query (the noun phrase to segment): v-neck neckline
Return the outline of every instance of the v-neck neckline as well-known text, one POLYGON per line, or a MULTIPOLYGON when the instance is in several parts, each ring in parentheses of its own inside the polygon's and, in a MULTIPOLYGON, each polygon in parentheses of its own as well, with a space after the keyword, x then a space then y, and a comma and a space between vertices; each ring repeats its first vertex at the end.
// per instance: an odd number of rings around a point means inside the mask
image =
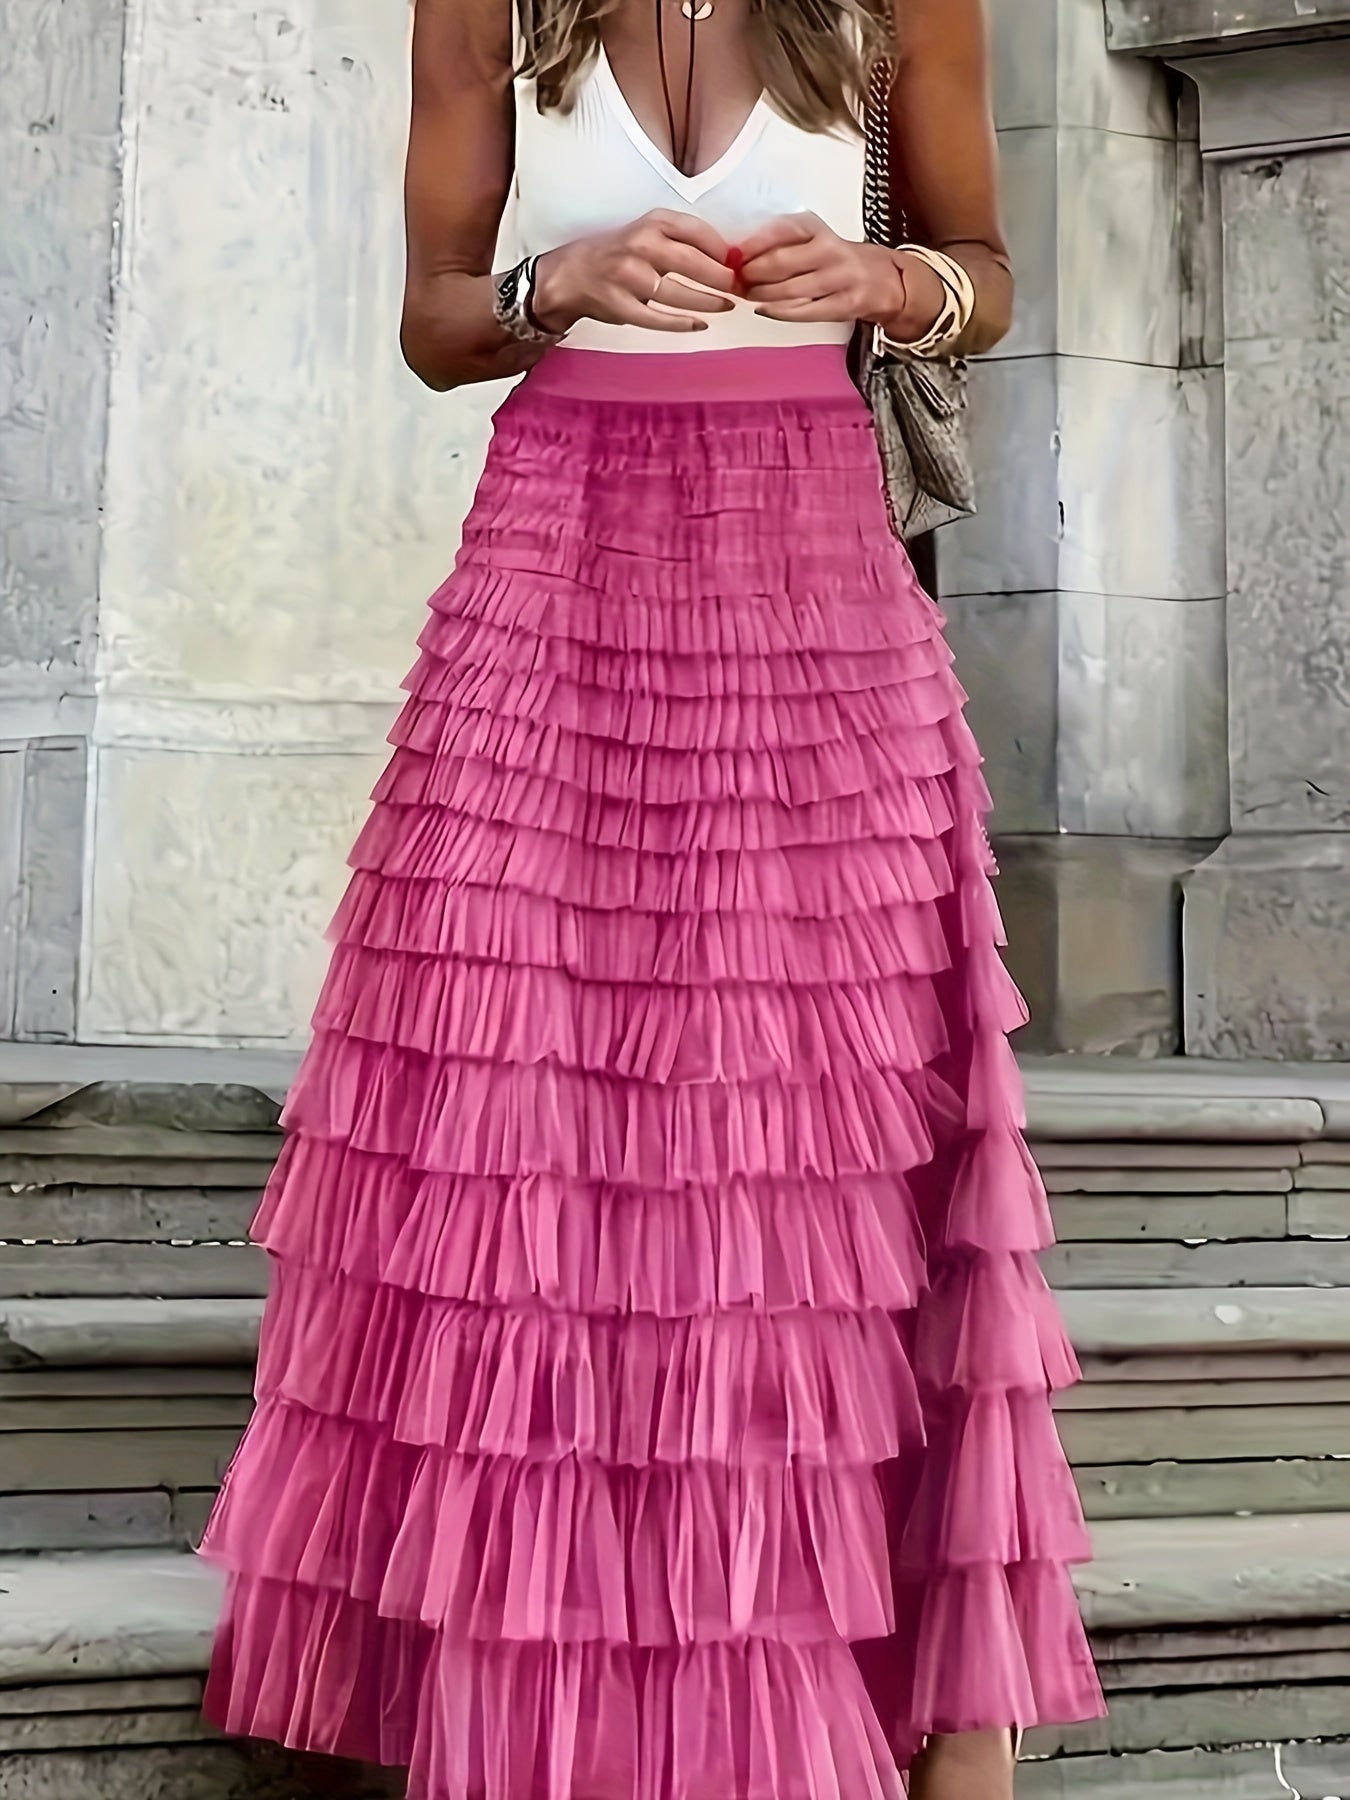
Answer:
POLYGON ((768 115, 767 95, 761 93, 741 127, 725 151, 705 169, 694 174, 685 174, 658 146, 639 121, 618 80, 604 44, 598 49, 598 73, 620 124, 635 147, 677 193, 693 202, 717 186, 746 155, 762 131, 768 115))

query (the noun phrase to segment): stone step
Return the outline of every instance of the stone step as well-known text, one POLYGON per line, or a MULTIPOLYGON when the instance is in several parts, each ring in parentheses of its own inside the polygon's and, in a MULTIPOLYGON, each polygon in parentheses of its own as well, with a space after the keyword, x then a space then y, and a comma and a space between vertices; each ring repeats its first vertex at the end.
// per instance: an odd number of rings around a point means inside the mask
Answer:
MULTIPOLYGON (((1085 1239, 1091 1224, 1081 1228, 1080 1241, 1064 1240, 1042 1258, 1047 1278, 1060 1290, 1084 1289, 1350 1288, 1350 1241, 1281 1240, 1233 1241, 1185 1242, 1177 1239, 1182 1227, 1174 1218, 1167 1227, 1168 1241, 1149 1242, 1145 1228, 1126 1241, 1085 1239)), ((0 1303, 8 1299, 148 1297, 161 1298, 260 1298, 267 1290, 268 1266, 264 1252, 244 1243, 99 1242, 72 1244, 0 1243, 0 1303)))
POLYGON ((1255 1687, 1200 1686, 1160 1693, 1119 1692, 1111 1695, 1109 1717, 1086 1726, 1038 1729, 1028 1734, 1025 1747, 1028 1755, 1065 1756, 1189 1749, 1198 1743, 1213 1747, 1278 1742, 1343 1735, 1350 1726, 1350 1681, 1343 1680, 1255 1687))
MULTIPOLYGON (((1345 1733, 1350 1712, 1350 1517, 1116 1522, 1096 1528, 1098 1560, 1077 1579, 1113 1698, 1109 1724, 1031 1736, 1030 1755, 1066 1755, 1071 1782, 1055 1766, 1031 1763, 1021 1792, 1044 1799, 1097 1792, 1104 1753, 1145 1792, 1190 1800, 1185 1784, 1223 1773, 1243 1782, 1258 1764, 1143 1761, 1143 1752, 1345 1733)), ((200 1560, 168 1552, 0 1558, 0 1798, 68 1790, 3 1784, 19 1767, 51 1773, 54 1759, 99 1753, 109 1783, 102 1800, 137 1792, 118 1770, 147 1772, 150 1750, 181 1758, 183 1769, 210 1765, 215 1749, 195 1713, 220 1597, 220 1577, 200 1560)), ((249 1790, 204 1785, 183 1790, 211 1800, 249 1790)), ((69 1791, 80 1800, 97 1790, 76 1784, 69 1791)))
POLYGON ((123 1366, 250 1365, 256 1353, 261 1301, 250 1298, 110 1298, 0 1299, 0 1371, 123 1366))
POLYGON ((0 1686, 18 1688, 88 1682, 197 1677, 205 1670, 220 1604, 221 1581, 217 1572, 198 1558, 174 1553, 111 1552, 68 1556, 9 1557, 0 1563, 0 1686))
POLYGON ((1070 1289, 1059 1295, 1068 1330, 1080 1354, 1097 1357, 1140 1357, 1221 1353, 1259 1348, 1266 1351, 1350 1350, 1350 1301, 1342 1290, 1298 1287, 1253 1286, 1248 1288, 1150 1289, 1070 1289))
POLYGON ((1189 1463, 1171 1462, 1083 1465, 1074 1472, 1087 1517, 1092 1521, 1205 1517, 1224 1517, 1241 1513, 1263 1514, 1350 1513, 1350 1462, 1317 1456, 1269 1460, 1189 1463))
MULTIPOLYGON (((1350 1238, 1350 1170, 1337 1168, 1338 1188, 1256 1187, 1239 1192, 1231 1170, 1217 1171, 1203 1187, 1187 1188, 1169 1171, 1157 1189, 1144 1189, 1127 1175, 1111 1177, 1115 1185, 1088 1188, 1084 1176, 1065 1176, 1074 1186, 1050 1195, 1055 1227, 1062 1246, 1124 1245, 1234 1246, 1224 1254, 1264 1258, 1273 1272, 1281 1254, 1295 1263, 1316 1254, 1305 1240, 1350 1238)), ((0 1191, 0 1242, 10 1274, 49 1265, 55 1276, 107 1254, 109 1269, 130 1271, 132 1293, 155 1258, 146 1252, 157 1246, 199 1246, 211 1248, 244 1244, 261 1196, 260 1186, 84 1185, 27 1186, 18 1193, 0 1191)), ((1330 1285, 1326 1272, 1265 1277, 1265 1284, 1289 1279, 1330 1285)), ((1200 1271, 1197 1285, 1211 1285, 1200 1271)))
MULTIPOLYGON (((1263 1286, 1238 1289, 1069 1289, 1060 1296, 1066 1322, 1080 1355, 1098 1359, 1207 1356, 1246 1352, 1350 1352, 1350 1304, 1341 1290, 1263 1286)), ((262 1303, 254 1298, 105 1298, 0 1299, 0 1371, 126 1365, 245 1364, 254 1356, 262 1303)))
MULTIPOLYGON (((1122 1661, 1128 1634, 1152 1634, 1145 1645, 1148 1660, 1158 1661, 1158 1632, 1182 1633, 1182 1647, 1193 1652, 1200 1632, 1211 1647, 1228 1632, 1241 1654, 1254 1654, 1259 1644, 1290 1655, 1306 1638, 1252 1637, 1251 1626, 1288 1627, 1297 1634, 1318 1625, 1350 1623, 1350 1514, 1261 1518, 1108 1521, 1094 1527, 1096 1560, 1075 1575, 1089 1629, 1110 1639, 1113 1660, 1122 1661)), ((128 1552, 7 1557, 0 1564, 0 1685, 15 1687, 82 1681, 188 1677, 202 1671, 221 1592, 218 1573, 197 1558, 172 1552, 128 1552)))
POLYGON ((0 1800, 400 1800, 406 1789, 401 1775, 315 1757, 294 1756, 264 1745, 217 1741, 155 1745, 122 1744, 109 1748, 6 1753, 0 1760, 0 1800))
POLYGON ((1153 1631, 1161 1627, 1240 1627, 1255 1621, 1341 1621, 1350 1619, 1350 1514, 1315 1514, 1279 1517, 1121 1520, 1099 1523, 1093 1530, 1096 1558, 1076 1579, 1088 1626, 1095 1631, 1153 1631))
POLYGON ((1027 1761, 1018 1773, 1017 1800, 1289 1800, 1289 1790, 1310 1800, 1350 1793, 1350 1740, 1338 1733, 1333 1740, 1321 1742, 1292 1741, 1282 1750, 1280 1771, 1290 1790, 1281 1787, 1273 1748, 1193 1749, 1110 1755, 1077 1755, 1049 1761, 1027 1761))

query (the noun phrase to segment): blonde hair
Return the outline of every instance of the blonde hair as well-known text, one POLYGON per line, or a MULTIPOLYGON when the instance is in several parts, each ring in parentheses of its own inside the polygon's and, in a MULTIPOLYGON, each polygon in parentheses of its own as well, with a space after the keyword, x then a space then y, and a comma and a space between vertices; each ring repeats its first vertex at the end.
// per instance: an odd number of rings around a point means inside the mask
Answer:
MULTIPOLYGON (((859 126, 873 69, 891 49, 892 29, 889 0, 752 0, 750 24, 754 61, 765 92, 778 111, 792 123, 814 132, 859 126)), ((579 76, 599 50, 602 20, 622 0, 519 0, 523 43, 522 75, 534 80, 540 111, 567 111, 579 76)))

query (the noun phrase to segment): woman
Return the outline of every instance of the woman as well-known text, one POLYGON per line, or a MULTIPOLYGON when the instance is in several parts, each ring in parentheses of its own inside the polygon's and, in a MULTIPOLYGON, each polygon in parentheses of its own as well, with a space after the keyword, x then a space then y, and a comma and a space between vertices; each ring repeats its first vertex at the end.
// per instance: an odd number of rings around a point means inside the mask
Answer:
POLYGON ((861 245, 862 149, 853 121, 891 24, 858 0, 543 0, 525 22, 520 116, 510 0, 416 0, 404 353, 434 389, 531 370, 505 403, 454 574, 436 595, 373 814, 361 837, 282 1159, 257 1227, 277 1266, 260 1358, 258 1413, 227 1481, 205 1548, 232 1571, 208 1705, 227 1730, 411 1768, 412 1795, 448 1800, 896 1800, 1007 1800, 1016 1727, 1096 1715, 1101 1701, 1065 1569, 1086 1544, 1047 1398, 1075 1369, 1033 1256, 1050 1238, 1005 1034, 1023 1015, 999 962, 981 779, 936 614, 888 529, 871 423, 846 374, 846 346, 859 320, 901 343, 979 351, 1002 337, 1010 317, 979 0, 902 0, 891 99, 894 182, 923 252, 861 245), (513 187, 523 263, 493 264, 513 187))

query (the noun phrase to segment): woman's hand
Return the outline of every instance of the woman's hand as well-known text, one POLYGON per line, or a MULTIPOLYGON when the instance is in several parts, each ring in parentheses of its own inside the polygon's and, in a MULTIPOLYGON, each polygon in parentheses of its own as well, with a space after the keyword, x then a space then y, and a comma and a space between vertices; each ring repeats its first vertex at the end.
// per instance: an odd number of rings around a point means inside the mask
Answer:
POLYGON ((944 287, 935 272, 919 259, 878 246, 842 239, 814 214, 799 214, 775 220, 741 246, 740 287, 761 315, 786 322, 863 322, 881 325, 889 337, 903 343, 920 339, 940 317, 946 298, 944 287))
POLYGON ((700 219, 679 212, 655 211, 623 229, 566 246, 539 257, 533 299, 533 314, 543 328, 562 334, 583 318, 668 332, 706 330, 707 319, 697 316, 729 310, 736 279, 727 264, 728 247, 716 231, 700 219))

